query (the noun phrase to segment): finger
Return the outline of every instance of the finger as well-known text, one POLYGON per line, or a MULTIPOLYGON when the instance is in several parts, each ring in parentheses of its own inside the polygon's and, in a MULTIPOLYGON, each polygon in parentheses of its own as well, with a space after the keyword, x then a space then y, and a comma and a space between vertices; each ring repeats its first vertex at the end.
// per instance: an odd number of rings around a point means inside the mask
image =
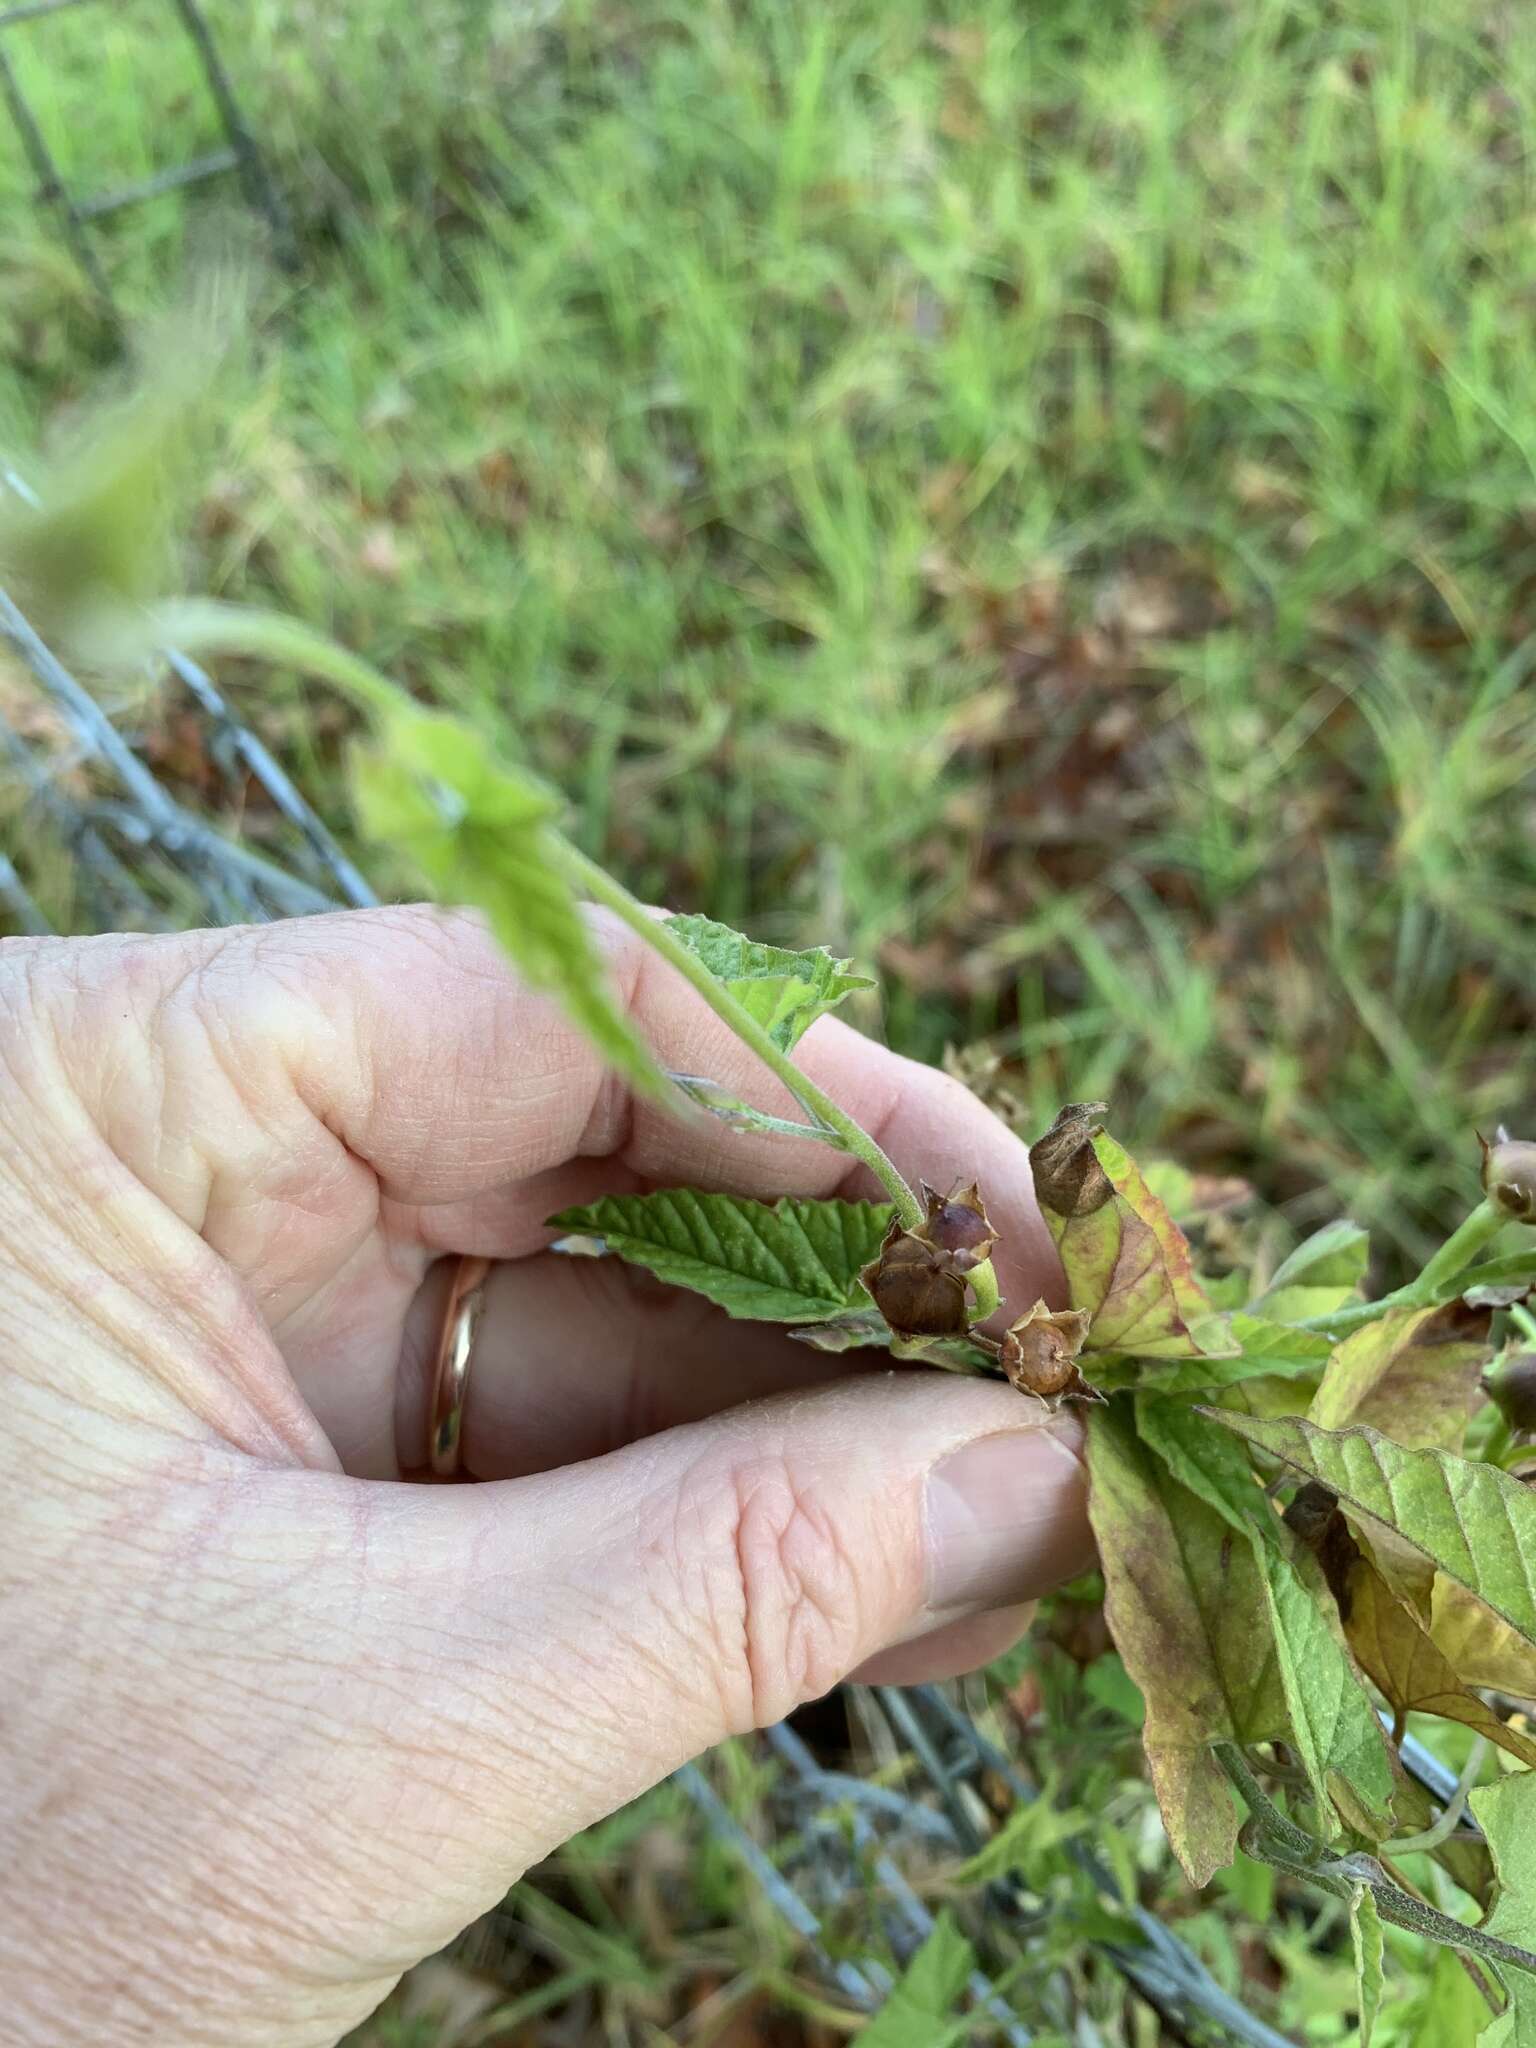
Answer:
POLYGON ((1013 1648, 1029 1629, 1038 1603, 1030 1602, 961 1620, 922 1634, 911 1641, 880 1652, 849 1675, 856 1682, 873 1685, 907 1686, 945 1682, 976 1671, 1013 1648))
POLYGON ((883 1651, 972 1616, 1016 1607, 1084 1567, 1091 1556, 1075 1427, 997 1384, 898 1371, 753 1405, 555 1473, 475 1487, 387 1491, 394 1506, 371 1521, 364 1546, 373 1598, 365 1625, 387 1633, 377 1654, 411 1666, 390 1684, 407 1707, 402 1738, 423 1715, 433 1730, 434 1756, 453 1758, 454 1800, 473 1821, 488 1897, 508 1876, 508 1844, 533 1857, 723 1736, 776 1720, 883 1651))
MULTIPOLYGON (((748 1400, 823 1384, 861 1370, 890 1370, 891 1359, 879 1349, 832 1355, 792 1339, 776 1324, 736 1322, 697 1295, 662 1285, 642 1270, 610 1258, 597 1261, 551 1253, 496 1266, 489 1277, 471 1358, 461 1436, 464 1469, 480 1480, 519 1477, 596 1457, 677 1425, 703 1419, 748 1400)), ((412 1471, 426 1463, 430 1370, 453 1261, 433 1275, 408 1323, 396 1410, 399 1470, 412 1471)))

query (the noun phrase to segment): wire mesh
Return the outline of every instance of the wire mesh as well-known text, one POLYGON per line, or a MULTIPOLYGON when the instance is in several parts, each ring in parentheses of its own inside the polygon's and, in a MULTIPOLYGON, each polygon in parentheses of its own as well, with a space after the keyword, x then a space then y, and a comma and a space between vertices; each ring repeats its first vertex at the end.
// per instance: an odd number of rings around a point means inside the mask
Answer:
MULTIPOLYGON (((45 129, 25 91, 0 34, 0 100, 4 100, 36 182, 35 201, 56 213, 63 236, 104 311, 116 320, 117 310, 111 284, 88 228, 91 222, 182 187, 231 172, 238 175, 248 206, 266 221, 278 260, 291 263, 294 245, 286 209, 244 113, 199 0, 166 0, 191 42, 226 140, 224 147, 123 186, 94 194, 76 195, 48 141, 45 129)), ((113 0, 16 0, 16 5, 0 6, 0 33, 67 11, 109 4, 113 0)))
MULTIPOLYGON (((204 669, 171 648, 163 654, 165 677, 206 731, 209 755, 237 809, 245 810, 252 786, 264 795, 263 845, 258 851, 172 795, 114 719, 0 590, 0 639, 19 664, 15 692, 0 696, 0 749, 10 769, 0 862, 0 930, 38 936, 51 928, 29 871, 53 845, 67 857, 78 890, 72 920, 76 928, 162 930, 189 924, 257 921, 375 903, 370 886, 259 736, 246 727, 204 669)), ((767 1847, 740 1825, 700 1767, 686 1766, 675 1779, 713 1834, 730 1847, 826 1979, 858 2011, 875 2012, 891 1991, 891 1972, 878 1958, 841 1956, 828 1922, 839 1906, 868 1892, 865 1865, 874 1873, 892 1954, 906 1956, 933 1930, 934 1919, 902 1869, 906 1857, 973 1855, 1037 1789, 945 1688, 861 1692, 905 1764, 895 1786, 824 1767, 795 1728, 781 1724, 761 1739, 778 1770, 770 1807, 775 1831, 767 1847)), ((1069 1849, 1094 1888, 1119 1916, 1125 1935, 1095 1941, 1096 1951, 1158 2015, 1166 2038, 1187 2043, 1242 2042, 1250 2048, 1291 2048, 1285 2037, 1246 2010, 1154 1914, 1126 1901, 1091 1847, 1069 1849)), ((1008 2048, 1027 2048, 1032 2033, 1001 1988, 1028 1954, 1041 1908, 1006 1878, 986 1886, 973 1916, 980 1960, 968 1987, 973 2011, 1008 2048)), ((1075 2040, 1084 2038, 1065 2009, 1066 1992, 1035 1984, 1032 1995, 1075 2040)), ((24 480, 0 467, 0 483, 29 497, 24 480)))

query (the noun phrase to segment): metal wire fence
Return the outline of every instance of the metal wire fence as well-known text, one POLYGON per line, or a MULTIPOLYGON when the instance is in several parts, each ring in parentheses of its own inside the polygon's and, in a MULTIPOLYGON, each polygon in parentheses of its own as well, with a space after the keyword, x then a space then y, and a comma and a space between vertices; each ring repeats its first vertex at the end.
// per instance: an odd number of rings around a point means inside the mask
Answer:
MULTIPOLYGON (((68 868, 73 929, 170 930, 190 924, 260 921, 376 902, 373 890, 262 739, 243 722, 205 669, 173 649, 164 650, 162 685, 197 723, 232 814, 248 808, 253 788, 264 799, 261 849, 211 819, 217 800, 194 808, 167 790, 134 738, 48 646, 9 596, 0 589, 0 643, 16 660, 0 705, 0 761, 8 764, 0 822, 0 931, 44 935, 52 928, 33 878, 61 859, 68 868)), ((708 1827, 730 1846, 825 1977, 859 2011, 874 2012, 886 1999, 893 1979, 882 1961, 838 1954, 828 1917, 875 1885, 891 1952, 902 1957, 928 1936, 935 1923, 903 1866, 975 1853, 1037 1789, 946 1689, 922 1686, 905 1692, 881 1687, 862 1697, 905 1763, 894 1785, 823 1767, 792 1726, 770 1729, 762 1741, 779 1768, 771 1808, 777 1846, 766 1846, 733 1817, 703 1769, 687 1766, 676 1779, 708 1827)), ((1159 2014, 1166 2037, 1182 2043, 1236 2041, 1258 2048, 1287 2048, 1285 2038, 1234 2000, 1186 1945, 1145 1909, 1128 1902, 1093 1849, 1076 1843, 1070 1853, 1125 1931, 1095 1943, 1105 1963, 1159 2014)), ((968 1990, 975 2013, 1010 2048, 1024 2048, 1033 2035, 1001 1989, 1039 1934, 1039 1906, 1016 1881, 989 1883, 973 1917, 979 1959, 968 1990)), ((1036 1984, 1031 1995, 1074 2040, 1086 2039, 1060 1997, 1036 1984)), ((0 466, 0 485, 31 498, 23 478, 0 466)))
POLYGON ((97 251, 92 225, 106 216, 177 189, 228 173, 237 175, 247 203, 267 224, 278 260, 290 262, 294 248, 286 209, 247 120, 199 0, 165 0, 190 41, 225 139, 224 146, 184 163, 170 165, 146 178, 99 192, 77 193, 48 141, 45 125, 27 95, 6 46, 6 30, 20 30, 44 18, 84 7, 115 5, 118 0, 15 0, 15 4, 0 6, 0 92, 36 181, 35 200, 56 216, 63 237, 104 312, 115 321, 117 309, 109 277, 97 251))

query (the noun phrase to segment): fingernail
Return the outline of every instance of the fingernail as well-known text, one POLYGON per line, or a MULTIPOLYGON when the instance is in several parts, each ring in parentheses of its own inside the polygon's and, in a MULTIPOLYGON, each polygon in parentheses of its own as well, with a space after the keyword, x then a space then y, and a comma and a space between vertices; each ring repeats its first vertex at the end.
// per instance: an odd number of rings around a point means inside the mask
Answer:
POLYGON ((926 1499, 929 1610, 936 1612, 979 1611, 1030 1601, 1090 1566, 1094 1555, 1086 1517, 1086 1482, 1081 1462, 1053 1426, 1007 1431, 976 1440, 943 1459, 929 1474, 926 1499))

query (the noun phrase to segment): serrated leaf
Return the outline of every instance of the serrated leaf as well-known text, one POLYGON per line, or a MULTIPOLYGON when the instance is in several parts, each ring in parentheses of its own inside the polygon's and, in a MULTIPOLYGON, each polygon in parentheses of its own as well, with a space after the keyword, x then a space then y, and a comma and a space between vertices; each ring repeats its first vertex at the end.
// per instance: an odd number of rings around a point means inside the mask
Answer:
POLYGON ((838 960, 825 947, 794 951, 753 941, 725 925, 700 915, 669 917, 667 926, 785 1052, 790 1051, 809 1026, 856 991, 876 986, 872 978, 850 972, 851 960, 838 960))
POLYGON ((1466 1684, 1409 1605, 1397 1597, 1368 1557, 1360 1553, 1346 1571, 1339 1603, 1349 1641, 1357 1659, 1393 1709, 1434 1715, 1466 1725, 1529 1766, 1536 1766, 1536 1741, 1508 1724, 1466 1684))
POLYGON ((1391 1822, 1393 1784, 1390 1757, 1376 1713, 1347 1645, 1338 1612, 1317 1559, 1292 1539, 1271 1510, 1241 1451, 1201 1411, 1139 1395, 1136 1406, 1137 1428, 1148 1447, 1184 1484, 1252 1545, 1296 1747, 1306 1768, 1321 1815, 1326 1819, 1347 1787, 1352 1815, 1364 1830, 1380 1836, 1391 1822))
POLYGON ((1262 1421, 1208 1408, 1200 1412, 1275 1457, 1322 1483, 1350 1510, 1394 1534, 1487 1605, 1527 1641, 1536 1642, 1536 1495, 1497 1468, 1438 1450, 1406 1450, 1366 1427, 1330 1433, 1299 1417, 1262 1421))
POLYGON ((968 2017, 954 2017, 954 2010, 975 1968, 975 1951, 947 1911, 938 1915, 931 1933, 912 1957, 879 2012, 857 2035, 862 2048, 948 2048, 971 2030, 968 2017))
POLYGON ((1474 2048, 1478 2034, 1489 2018, 1488 2008, 1454 1949, 1436 1949, 1427 1982, 1405 2048, 1474 2048))
MULTIPOLYGON (((1482 1923, 1482 1931, 1528 1951, 1536 1949, 1536 1773, 1519 1772, 1473 1790, 1468 1804, 1486 1836, 1495 1866, 1499 1886, 1493 1907, 1482 1923)), ((1504 1972, 1511 2003, 1507 2013, 1483 2039, 1500 2043, 1502 2048, 1536 2048, 1536 1975, 1512 1967, 1504 1972)))
POLYGON ((681 1189, 608 1198, 552 1216, 549 1227, 602 1237, 611 1252, 650 1270, 662 1281, 698 1292, 736 1317, 793 1324, 825 1321, 869 1305, 858 1272, 876 1256, 893 1212, 889 1204, 784 1198, 771 1205, 731 1195, 681 1189))
POLYGON ((1226 1776, 1209 1747, 1213 1740, 1261 1741, 1286 1731, 1285 1707, 1277 1685, 1274 1651, 1261 1624, 1262 1595, 1252 1548, 1230 1535, 1221 1517, 1176 1481, 1138 1439, 1126 1402, 1092 1411, 1088 1429, 1089 1512, 1103 1565, 1106 1619, 1127 1672, 1141 1691, 1146 1707, 1144 1739, 1148 1764, 1170 1844, 1193 1884, 1204 1885, 1234 1854, 1240 1818, 1226 1776))
POLYGON ((1172 1359, 1235 1354, 1236 1350, 1226 1318, 1217 1313, 1195 1277, 1188 1242, 1124 1150, 1094 1120, 1100 1105, 1075 1105, 1066 1110, 1032 1150, 1037 1200, 1065 1269, 1071 1306, 1089 1311, 1092 1319, 1086 1350, 1119 1351, 1138 1357, 1172 1359))
POLYGON ((559 802, 532 779, 493 760, 480 736, 458 720, 410 708, 392 707, 379 716, 380 745, 353 751, 352 784, 359 821, 367 836, 406 855, 442 901, 478 907, 530 987, 553 995, 609 1063, 635 1088, 657 1098, 667 1095, 666 1079, 612 994, 604 965, 558 859, 552 827, 559 802))
POLYGON ((1367 1231, 1345 1218, 1324 1226, 1301 1244, 1283 1262, 1252 1307, 1276 1322, 1296 1322, 1327 1315, 1356 1299, 1368 1264, 1369 1244, 1367 1231))
POLYGON ((1407 1448, 1459 1449, 1489 1354, 1490 1311, 1465 1307, 1459 1300, 1439 1307, 1393 1309, 1345 1337, 1333 1352, 1308 1412, 1309 1421, 1333 1431, 1354 1424, 1372 1426, 1407 1448))
POLYGON ((1353 1887, 1349 1901, 1350 1924, 1355 1965, 1357 2000, 1358 2048, 1369 2048, 1375 2022, 1379 2014, 1384 1985, 1384 1944, 1382 1927, 1373 1892, 1362 1884, 1353 1887))

